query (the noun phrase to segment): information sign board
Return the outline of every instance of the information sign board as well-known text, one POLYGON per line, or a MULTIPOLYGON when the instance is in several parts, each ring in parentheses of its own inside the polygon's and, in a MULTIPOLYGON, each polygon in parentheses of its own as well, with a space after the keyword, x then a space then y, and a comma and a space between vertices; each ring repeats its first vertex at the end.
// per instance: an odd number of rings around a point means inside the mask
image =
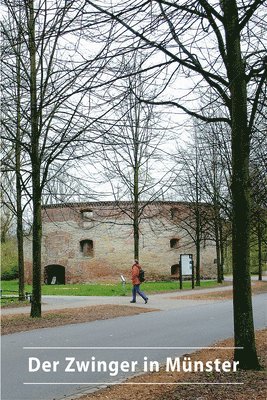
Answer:
POLYGON ((193 271, 193 258, 192 254, 182 254, 181 256, 180 254, 180 258, 181 274, 184 275, 192 275, 193 271))

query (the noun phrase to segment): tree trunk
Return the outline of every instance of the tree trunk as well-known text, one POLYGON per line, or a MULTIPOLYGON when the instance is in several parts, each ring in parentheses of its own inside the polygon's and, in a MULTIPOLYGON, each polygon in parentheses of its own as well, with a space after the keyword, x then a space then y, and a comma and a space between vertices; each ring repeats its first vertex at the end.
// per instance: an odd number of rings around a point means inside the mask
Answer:
POLYGON ((29 39, 30 67, 30 86, 31 108, 31 147, 32 183, 33 215, 33 242, 32 253, 33 263, 32 267, 33 283, 32 281, 33 287, 31 309, 31 317, 41 317, 41 246, 42 232, 41 209, 41 191, 40 178, 41 170, 39 150, 39 137, 38 118, 37 95, 37 80, 36 57, 35 32, 34 9, 34 1, 32 0, 29 3, 29 17, 28 21, 29 39))
POLYGON ((33 189, 33 241, 32 254, 33 258, 32 273, 33 271, 32 282, 33 290, 32 294, 31 313, 31 317, 41 317, 41 246, 42 232, 41 209, 41 196, 39 195, 40 191, 38 189, 38 171, 33 171, 33 186, 36 186, 33 189))
POLYGON ((223 228, 222 223, 220 220, 219 227, 219 236, 220 254, 220 263, 221 277, 222 281, 224 281, 224 272, 225 254, 224 247, 223 232, 223 228))
POLYGON ((221 266, 221 258, 220 245, 219 230, 217 216, 215 216, 215 222, 214 226, 215 232, 215 237, 216 253, 216 257, 217 275, 217 281, 218 283, 222 283, 221 266))
POLYGON ((199 164, 200 160, 199 159, 198 148, 198 144, 196 141, 196 170, 195 185, 196 185, 195 189, 196 193, 195 192, 196 198, 196 208, 195 212, 196 220, 196 272, 195 270, 196 276, 196 286, 200 286, 200 262, 201 252, 200 248, 201 242, 201 224, 200 207, 200 203, 199 182, 199 164))
MULTIPOLYGON (((24 259, 23 238, 23 215, 21 203, 21 192, 20 177, 16 176, 16 180, 17 180, 16 184, 17 196, 16 203, 17 201, 17 241, 18 259, 19 281, 19 299, 20 301, 25 300, 24 285, 24 259)), ((16 171, 16 175, 18 174, 18 171, 16 171)))
MULTIPOLYGON (((21 176, 21 134, 21 73, 20 69, 21 67, 20 63, 21 47, 21 26, 19 23, 18 32, 18 46, 16 66, 17 71, 16 75, 17 83, 17 110, 16 133, 15 155, 16 171, 16 201, 17 223, 17 241, 18 259, 19 281, 19 300, 21 301, 25 300, 24 285, 24 260, 23 237, 23 220, 22 199, 21 176)), ((21 24, 20 12, 19 8, 19 21, 21 24)))
POLYGON ((258 239, 258 280, 261 281, 262 281, 262 234, 261 225, 261 221, 258 219, 257 235, 258 239))
POLYGON ((133 219, 134 239, 134 258, 138 260, 139 260, 139 195, 138 190, 139 184, 138 186, 139 175, 139 171, 138 166, 136 166, 134 172, 134 214, 133 219))
POLYGON ((217 159, 215 158, 215 154, 213 154, 213 161, 212 165, 213 173, 213 187, 214 193, 213 197, 214 217, 214 227, 215 235, 216 255, 217 277, 217 282, 222 284, 221 256, 220 241, 220 223, 221 225, 220 216, 219 195, 217 176, 217 159))
POLYGON ((10 215, 6 215, 6 219, 5 221, 1 221, 1 243, 6 243, 7 239, 7 235, 10 228, 10 225, 12 220, 12 216, 10 215))
POLYGON ((201 252, 200 247, 201 241, 200 222, 200 216, 199 205, 197 202, 196 217, 196 286, 200 286, 200 262, 201 252))
POLYGON ((233 291, 235 346, 243 349, 235 349, 234 357, 239 363, 240 369, 254 369, 259 368, 259 364, 256 351, 251 294, 250 265, 250 254, 249 250, 250 240, 250 197, 249 174, 249 161, 250 137, 247 122, 247 92, 244 65, 241 54, 239 29, 238 12, 236 1, 230 0, 225 0, 221 3, 224 11, 224 22, 226 37, 227 61, 227 73, 230 84, 231 100, 232 142, 232 187, 231 185, 233 204, 233 246, 232 250, 233 268, 233 291))

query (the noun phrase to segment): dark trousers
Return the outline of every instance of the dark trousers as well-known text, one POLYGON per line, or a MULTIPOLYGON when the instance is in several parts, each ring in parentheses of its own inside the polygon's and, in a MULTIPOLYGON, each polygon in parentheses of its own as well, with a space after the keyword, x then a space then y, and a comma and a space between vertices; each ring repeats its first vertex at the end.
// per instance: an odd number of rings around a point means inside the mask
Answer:
POLYGON ((135 301, 136 301, 136 294, 138 294, 145 300, 147 300, 147 298, 145 294, 141 291, 139 285, 140 287, 139 283, 138 285, 133 285, 132 292, 132 296, 133 296, 132 300, 135 301))

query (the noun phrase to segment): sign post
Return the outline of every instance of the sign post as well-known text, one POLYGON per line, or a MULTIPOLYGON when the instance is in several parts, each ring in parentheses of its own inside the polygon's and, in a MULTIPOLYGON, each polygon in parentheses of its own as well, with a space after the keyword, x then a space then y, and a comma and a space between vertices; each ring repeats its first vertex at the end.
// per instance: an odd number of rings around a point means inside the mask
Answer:
POLYGON ((126 281, 123 275, 120 275, 122 285, 124 296, 126 293, 126 281))
POLYGON ((191 254, 182 254, 180 255, 179 270, 179 275, 180 285, 180 289, 182 289, 182 277, 185 276, 191 276, 192 286, 192 290, 194 287, 194 270, 193 255, 191 254))

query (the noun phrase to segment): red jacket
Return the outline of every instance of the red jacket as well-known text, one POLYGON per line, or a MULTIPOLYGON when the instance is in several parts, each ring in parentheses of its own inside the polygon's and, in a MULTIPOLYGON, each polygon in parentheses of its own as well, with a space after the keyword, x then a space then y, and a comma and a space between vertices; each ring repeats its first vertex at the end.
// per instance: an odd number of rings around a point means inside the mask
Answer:
POLYGON ((141 267, 140 264, 135 264, 137 263, 133 264, 132 269, 132 284, 135 285, 139 285, 141 283, 139 279, 139 275, 141 267))

